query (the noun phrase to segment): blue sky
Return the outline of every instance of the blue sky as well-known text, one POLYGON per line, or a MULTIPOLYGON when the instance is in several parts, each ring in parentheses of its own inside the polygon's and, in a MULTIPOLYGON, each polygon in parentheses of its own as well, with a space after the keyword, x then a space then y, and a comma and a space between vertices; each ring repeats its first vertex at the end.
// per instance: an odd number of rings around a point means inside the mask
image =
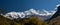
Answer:
POLYGON ((7 11, 8 9, 8 12, 13 11, 24 11, 28 10, 32 8, 39 10, 43 9, 48 10, 55 10, 53 9, 57 6, 56 5, 60 3, 60 0, 0 0, 0 9, 4 9, 4 7, 7 11))

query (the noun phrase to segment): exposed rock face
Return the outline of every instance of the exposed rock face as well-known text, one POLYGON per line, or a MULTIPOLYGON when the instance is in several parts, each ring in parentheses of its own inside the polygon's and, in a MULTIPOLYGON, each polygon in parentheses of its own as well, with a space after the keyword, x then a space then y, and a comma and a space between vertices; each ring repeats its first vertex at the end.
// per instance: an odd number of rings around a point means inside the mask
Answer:
POLYGON ((58 6, 57 12, 52 16, 52 19, 51 17, 48 23, 48 25, 60 25, 60 6, 58 6))

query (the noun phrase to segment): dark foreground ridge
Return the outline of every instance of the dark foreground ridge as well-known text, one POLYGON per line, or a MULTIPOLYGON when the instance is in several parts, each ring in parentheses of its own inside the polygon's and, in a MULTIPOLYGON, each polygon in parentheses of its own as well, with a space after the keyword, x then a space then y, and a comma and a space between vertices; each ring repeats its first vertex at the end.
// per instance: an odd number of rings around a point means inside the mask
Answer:
POLYGON ((59 6, 56 13, 52 16, 52 19, 51 17, 48 23, 48 25, 60 25, 60 6, 59 6))
POLYGON ((50 19, 50 20, 59 16, 60 16, 60 6, 57 7, 57 11, 50 19))
POLYGON ((57 12, 49 19, 45 21, 49 21, 48 22, 51 20, 59 16, 60 16, 60 6, 57 7, 57 12))

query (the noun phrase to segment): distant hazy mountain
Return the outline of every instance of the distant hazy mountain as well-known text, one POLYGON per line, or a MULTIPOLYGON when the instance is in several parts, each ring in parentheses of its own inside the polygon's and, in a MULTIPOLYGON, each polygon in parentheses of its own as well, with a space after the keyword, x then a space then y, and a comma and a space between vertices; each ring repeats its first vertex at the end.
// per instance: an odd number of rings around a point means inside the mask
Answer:
POLYGON ((52 11, 54 12, 50 11, 50 12, 43 9, 42 11, 37 10, 33 9, 28 10, 23 12, 10 12, 5 14, 4 16, 10 19, 14 19, 21 18, 28 18, 33 15, 39 16, 40 17, 44 20, 49 18, 57 11, 52 11))

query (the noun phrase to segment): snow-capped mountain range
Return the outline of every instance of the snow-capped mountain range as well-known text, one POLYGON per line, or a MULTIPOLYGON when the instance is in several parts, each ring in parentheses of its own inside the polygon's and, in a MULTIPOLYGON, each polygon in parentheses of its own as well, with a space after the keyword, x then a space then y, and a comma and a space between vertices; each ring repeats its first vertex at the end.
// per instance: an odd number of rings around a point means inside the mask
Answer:
POLYGON ((10 12, 5 14, 4 16, 10 19, 14 19, 21 18, 28 18, 30 17, 28 16, 34 15, 43 16, 47 16, 45 17, 50 16, 51 16, 57 11, 50 11, 50 12, 43 9, 41 13, 39 10, 31 9, 23 12, 10 12), (28 17, 26 17, 27 15, 28 17))
POLYGON ((12 19, 23 18, 28 18, 33 15, 38 16, 41 18, 43 19, 41 20, 48 19, 57 11, 57 9, 57 7, 60 6, 60 4, 58 4, 55 9, 56 9, 56 10, 52 10, 50 11, 44 10, 44 9, 40 11, 40 10, 31 9, 23 12, 13 12, 15 11, 4 14, 0 14, 7 18, 11 19, 12 21, 12 19))

